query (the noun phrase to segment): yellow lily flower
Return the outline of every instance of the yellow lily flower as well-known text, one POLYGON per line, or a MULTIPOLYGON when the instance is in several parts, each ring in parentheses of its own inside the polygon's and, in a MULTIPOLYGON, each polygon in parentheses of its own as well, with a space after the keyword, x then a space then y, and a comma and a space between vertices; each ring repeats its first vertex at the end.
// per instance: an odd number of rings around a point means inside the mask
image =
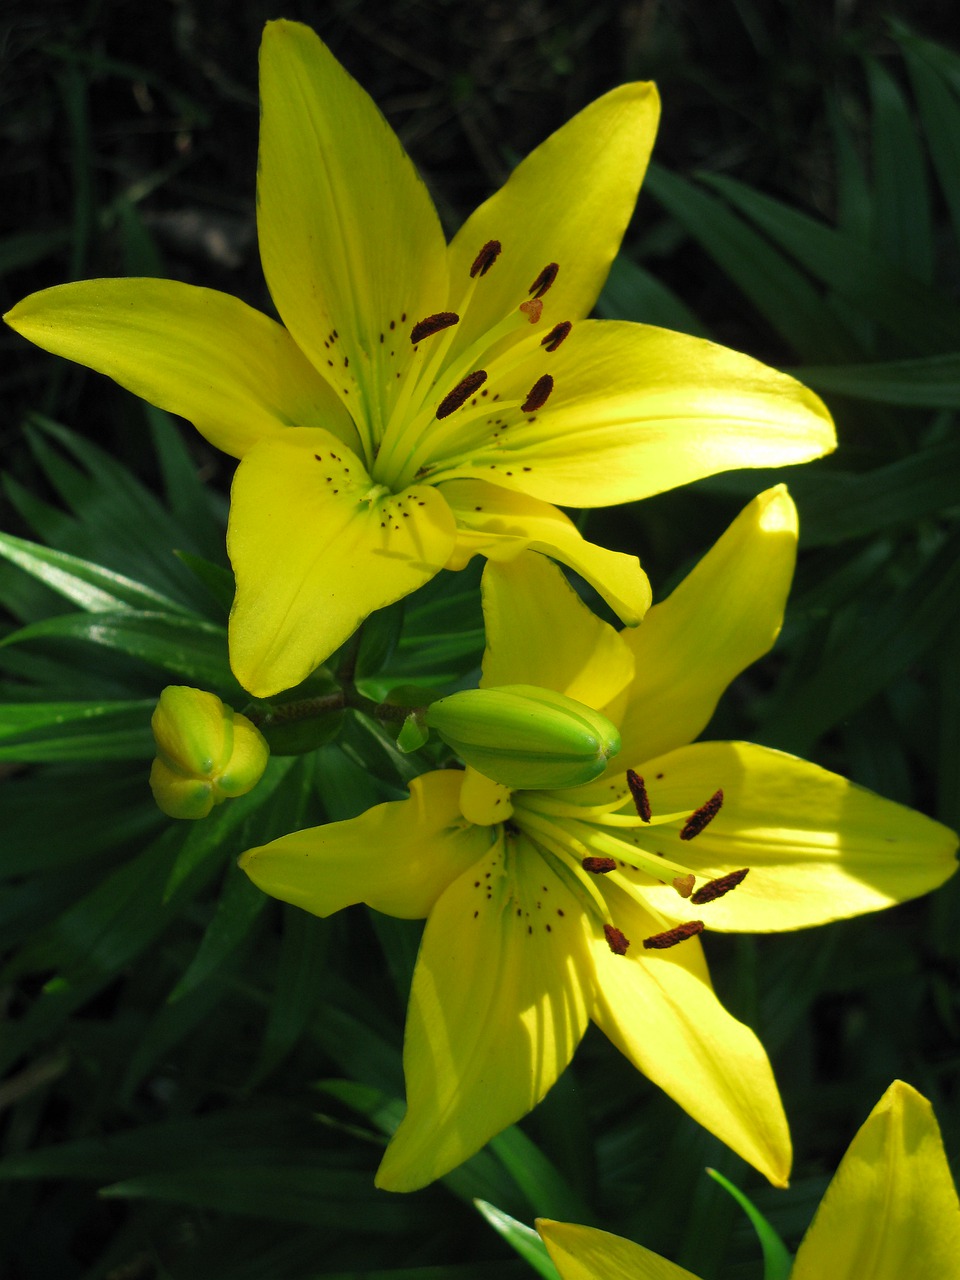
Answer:
POLYGON ((531 553, 485 567, 482 594, 487 640, 481 685, 538 684, 601 711, 621 731, 622 750, 597 781, 560 791, 511 790, 470 769, 434 771, 413 780, 410 799, 379 805, 358 818, 295 833, 243 854, 240 865, 264 891, 323 917, 358 901, 393 916, 427 919, 412 985, 404 1047, 407 1111, 378 1172, 379 1186, 413 1190, 450 1170, 537 1104, 568 1064, 591 1018, 626 1056, 700 1122, 777 1184, 785 1184, 790 1168, 790 1139, 768 1059, 755 1034, 725 1011, 713 993, 697 933, 703 925, 728 930, 791 929, 873 910, 933 889, 955 870, 956 837, 943 826, 790 755, 745 743, 688 743, 704 728, 729 680, 772 645, 780 626, 795 557, 797 513, 785 489, 777 486, 752 502, 669 599, 653 607, 637 631, 618 632, 589 611, 549 560, 531 553))
POLYGON ((536 149, 447 245, 427 190, 379 110, 310 29, 292 21, 268 22, 261 49, 261 137, 257 186, 259 242, 264 273, 283 326, 226 294, 164 280, 97 280, 64 285, 27 297, 4 317, 18 332, 50 351, 97 369, 158 406, 186 416, 213 445, 241 460, 233 484, 227 546, 238 584, 230 625, 230 658, 240 683, 261 698, 298 683, 345 641, 368 614, 412 592, 444 568, 461 569, 474 554, 508 559, 527 547, 557 558, 592 582, 626 624, 637 624, 649 604, 649 585, 636 559, 588 544, 554 504, 595 507, 637 499, 725 469, 804 462, 834 448, 833 422, 817 397, 796 382, 742 355, 685 335, 636 324, 586 321, 632 213, 653 141, 660 107, 653 84, 628 84, 595 101, 536 149))
MULTIPOLYGON (((931 1103, 909 1085, 896 1080, 876 1105, 850 1145, 799 1248, 789 1277, 795 1280, 960 1280, 960 1206, 931 1103)), ((629 1241, 597 1229, 540 1219, 536 1225, 563 1280, 698 1280, 692 1273, 629 1241)))

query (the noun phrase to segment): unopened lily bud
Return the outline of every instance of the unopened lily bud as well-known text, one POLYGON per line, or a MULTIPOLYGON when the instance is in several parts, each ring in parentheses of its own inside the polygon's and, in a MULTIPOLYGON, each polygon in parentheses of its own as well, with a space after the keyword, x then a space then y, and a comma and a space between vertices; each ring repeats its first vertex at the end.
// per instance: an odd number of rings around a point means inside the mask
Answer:
POLYGON ((605 716, 570 698, 549 690, 523 684, 458 692, 430 704, 424 715, 425 723, 437 732, 465 761, 487 777, 515 789, 557 789, 583 784, 598 776, 620 747, 620 734, 605 716))
POLYGON ((214 694, 185 686, 168 686, 162 692, 151 721, 158 752, 151 769, 150 784, 156 802, 163 812, 174 818, 198 819, 207 816, 214 806, 251 790, 261 778, 269 758, 269 749, 262 735, 248 719, 225 704, 214 694))

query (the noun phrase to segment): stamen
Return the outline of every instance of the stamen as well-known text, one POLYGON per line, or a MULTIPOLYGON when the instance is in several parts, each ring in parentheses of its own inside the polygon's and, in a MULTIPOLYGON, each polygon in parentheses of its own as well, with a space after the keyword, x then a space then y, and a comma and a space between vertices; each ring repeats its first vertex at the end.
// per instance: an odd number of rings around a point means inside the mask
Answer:
POLYGON ((487 374, 485 370, 477 370, 467 375, 444 398, 436 410, 435 417, 441 420, 449 416, 464 404, 487 379, 487 374))
POLYGON ((537 411, 546 403, 554 387, 554 380, 551 375, 547 374, 540 377, 531 389, 521 408, 522 412, 531 413, 537 411))
POLYGON ((644 822, 650 823, 652 816, 652 810, 643 778, 632 769, 628 769, 626 775, 629 788, 638 814, 644 822))
POLYGON ((668 949, 704 931, 704 922, 697 920, 693 920, 684 923, 670 930, 652 936, 643 940, 643 948, 648 949, 668 949))
POLYGON ((527 316, 531 324, 536 324, 539 320, 542 314, 543 304, 539 298, 535 298, 526 301, 520 304, 519 310, 527 316))
POLYGON ((724 797, 722 789, 718 789, 703 805, 692 813, 687 819, 679 837, 682 840, 691 840, 701 833, 716 816, 722 806, 724 797))
POLYGON ((411 343, 416 344, 426 337, 431 336, 459 322, 459 316, 452 312, 441 312, 429 316, 414 325, 410 335, 411 343))
POLYGON ((553 284, 559 271, 559 264, 551 263, 543 268, 529 288, 529 294, 535 298, 541 298, 553 284))
POLYGON ((501 252, 502 246, 498 240, 490 240, 484 244, 470 268, 470 277, 484 276, 494 263, 501 252))
POLYGON ((572 322, 565 321, 555 325, 553 329, 541 340, 541 345, 545 347, 548 352, 554 352, 569 334, 572 328, 572 322))
POLYGON ((697 905, 703 905, 718 899, 737 887, 746 878, 750 868, 746 868, 732 872, 708 882, 693 894, 691 901, 697 905))
MULTIPOLYGON (((672 886, 682 898, 690 898, 694 888, 695 882, 695 876, 691 873, 684 876, 676 876, 672 882, 672 886)), ((700 900, 696 895, 693 900, 699 904, 700 900)))
POLYGON ((605 874, 616 869, 617 863, 615 859, 611 857, 597 856, 589 856, 582 859, 581 864, 585 870, 593 874, 605 874))
POLYGON ((611 951, 616 955, 622 956, 626 954, 630 944, 629 940, 625 936, 621 931, 614 926, 609 924, 604 924, 603 927, 604 934, 611 951))

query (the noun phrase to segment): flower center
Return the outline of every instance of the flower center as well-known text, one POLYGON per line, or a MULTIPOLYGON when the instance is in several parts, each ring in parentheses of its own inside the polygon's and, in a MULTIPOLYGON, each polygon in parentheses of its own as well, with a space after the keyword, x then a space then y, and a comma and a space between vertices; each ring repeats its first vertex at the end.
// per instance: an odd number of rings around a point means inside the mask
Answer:
POLYGON ((482 246, 471 267, 457 310, 440 311, 415 321, 407 337, 391 334, 391 345, 410 341, 413 352, 405 367, 394 371, 398 389, 383 388, 392 398, 379 444, 373 449, 372 478, 397 492, 420 480, 438 478, 441 471, 482 443, 499 440, 510 427, 529 420, 546 404, 554 389, 554 377, 543 369, 543 360, 556 351, 571 331, 572 321, 559 321, 537 342, 528 329, 540 323, 547 295, 559 272, 558 263, 547 263, 512 310, 470 342, 460 337, 472 301, 502 252, 500 242, 493 239, 482 246))
MULTIPOLYGON (((582 806, 545 792, 515 792, 512 797, 514 808, 513 821, 528 837, 565 865, 568 879, 576 882, 586 909, 599 917, 609 946, 615 954, 624 955, 631 943, 612 921, 601 881, 613 873, 615 881, 625 872, 636 872, 648 877, 652 883, 671 884, 681 899, 703 907, 736 888, 749 872, 743 868, 699 884, 695 872, 660 853, 647 851, 641 837, 646 828, 682 824, 678 836, 685 842, 696 838, 720 812, 724 795, 720 789, 693 812, 653 814, 643 778, 632 770, 627 770, 627 786, 636 814, 622 812, 624 793, 604 805, 582 806)), ((690 920, 642 940, 645 949, 669 948, 704 931, 703 920, 690 920)))

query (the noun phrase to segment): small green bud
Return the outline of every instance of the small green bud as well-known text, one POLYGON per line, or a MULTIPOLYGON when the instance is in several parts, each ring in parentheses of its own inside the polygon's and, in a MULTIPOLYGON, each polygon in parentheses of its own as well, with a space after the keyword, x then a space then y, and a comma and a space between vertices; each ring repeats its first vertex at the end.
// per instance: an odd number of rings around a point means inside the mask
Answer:
POLYGON ((429 705, 423 718, 466 762, 491 779, 516 789, 556 789, 583 784, 600 775, 610 757, 620 750, 620 736, 615 726, 602 714, 564 695, 534 686, 515 685, 458 692, 429 705))
POLYGON ((206 817, 214 806, 251 790, 262 776, 269 757, 269 749, 262 735, 248 719, 225 704, 214 694, 185 686, 168 686, 162 692, 151 721, 158 752, 151 769, 150 784, 156 803, 169 817, 195 819, 206 817))

